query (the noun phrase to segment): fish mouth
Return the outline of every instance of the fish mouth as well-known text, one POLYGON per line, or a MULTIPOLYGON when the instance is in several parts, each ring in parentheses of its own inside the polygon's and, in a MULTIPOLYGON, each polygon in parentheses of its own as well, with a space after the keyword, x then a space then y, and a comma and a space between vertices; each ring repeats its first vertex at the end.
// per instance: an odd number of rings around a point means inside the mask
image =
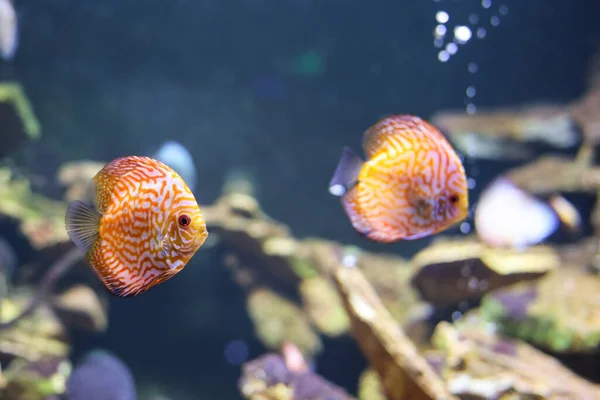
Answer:
POLYGON ((207 238, 209 234, 205 226, 203 225, 198 231, 193 240, 193 244, 195 250, 199 248, 203 245, 207 238))

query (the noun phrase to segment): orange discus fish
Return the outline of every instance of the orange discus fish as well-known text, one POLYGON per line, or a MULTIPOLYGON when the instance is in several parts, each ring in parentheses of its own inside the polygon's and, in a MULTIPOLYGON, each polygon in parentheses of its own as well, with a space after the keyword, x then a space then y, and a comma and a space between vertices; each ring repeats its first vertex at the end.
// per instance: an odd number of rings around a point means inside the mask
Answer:
POLYGON ((468 213, 468 192, 466 174, 460 159, 444 136, 433 126, 418 117, 410 115, 397 115, 382 119, 364 133, 363 147, 367 157, 366 163, 346 146, 329 186, 330 193, 342 197, 342 205, 354 228, 363 235, 372 240, 385 243, 422 238, 442 231, 466 218, 468 213))
POLYGON ((158 161, 147 157, 130 156, 115 159, 106 165, 92 180, 95 187, 95 204, 91 205, 79 200, 72 202, 66 211, 66 229, 71 240, 86 253, 86 260, 110 292, 119 297, 129 297, 137 295, 170 278, 182 270, 191 258, 206 240, 208 233, 204 219, 194 196, 184 181, 173 169, 158 161))

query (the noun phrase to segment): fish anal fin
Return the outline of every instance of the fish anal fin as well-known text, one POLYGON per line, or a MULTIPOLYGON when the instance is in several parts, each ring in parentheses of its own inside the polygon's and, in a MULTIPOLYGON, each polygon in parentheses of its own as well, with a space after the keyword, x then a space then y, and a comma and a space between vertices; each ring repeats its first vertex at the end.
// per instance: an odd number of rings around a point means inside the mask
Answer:
POLYGON ((424 238, 433 235, 436 231, 432 228, 424 230, 425 231, 415 233, 411 235, 405 237, 404 240, 416 240, 424 238))
POLYGON ((113 296, 123 298, 134 297, 146 291, 152 287, 168 279, 174 275, 173 271, 168 271, 156 269, 154 276, 143 279, 138 279, 138 275, 146 276, 149 271, 143 269, 139 274, 132 275, 131 269, 125 266, 116 258, 107 258, 106 255, 111 253, 108 248, 102 246, 102 241, 99 240, 94 243, 87 255, 86 261, 101 281, 105 287, 113 296))
POLYGON ((370 239, 374 229, 368 218, 363 211, 358 200, 358 187, 354 186, 347 191, 344 195, 341 202, 344 210, 350 220, 351 224, 358 233, 370 239))
POLYGON ((77 247, 87 254, 94 242, 98 240, 99 236, 99 228, 101 216, 92 206, 85 202, 77 200, 70 203, 67 209, 65 220, 65 226, 69 237, 77 247))
POLYGON ((330 193, 336 196, 343 196, 356 182, 361 169, 364 162, 355 152, 348 147, 344 147, 342 154, 332 178, 329 184, 329 189, 330 193))

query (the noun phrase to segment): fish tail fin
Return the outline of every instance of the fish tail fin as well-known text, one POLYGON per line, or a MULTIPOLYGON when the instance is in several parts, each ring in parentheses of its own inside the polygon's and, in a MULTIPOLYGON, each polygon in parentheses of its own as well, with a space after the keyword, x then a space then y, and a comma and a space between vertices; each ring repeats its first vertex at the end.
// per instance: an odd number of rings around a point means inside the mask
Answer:
POLYGON ((99 239, 99 229, 101 216, 92 206, 85 202, 77 200, 70 203, 67 209, 65 220, 65 226, 69 237, 76 246, 86 254, 95 242, 99 239))
POLYGON ((332 178, 329 184, 329 189, 330 193, 336 196, 343 196, 350 188, 356 184, 358 176, 364 162, 354 151, 347 147, 344 147, 342 154, 332 178))

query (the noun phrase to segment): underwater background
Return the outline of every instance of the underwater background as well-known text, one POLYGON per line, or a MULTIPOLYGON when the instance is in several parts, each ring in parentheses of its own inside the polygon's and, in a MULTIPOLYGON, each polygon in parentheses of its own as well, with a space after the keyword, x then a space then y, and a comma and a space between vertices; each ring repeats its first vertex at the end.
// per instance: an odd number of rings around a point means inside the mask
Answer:
MULTIPOLYGON (((596 251, 598 235, 593 215, 600 179, 584 178, 580 187, 535 188, 536 182, 557 180, 558 167, 518 181, 522 189, 545 200, 557 192, 581 215, 575 234, 556 231, 522 251, 531 257, 521 262, 502 252, 484 256, 461 241, 474 238, 473 214, 482 191, 499 176, 552 154, 581 161, 584 148, 594 153, 600 125, 600 101, 595 97, 600 71, 600 4, 591 0, 428 0, 424 1, 258 0, 104 0, 13 0, 18 21, 16 54, 0 64, 0 85, 17 83, 28 100, 17 100, 0 113, 0 214, 0 263, 8 285, 6 303, 15 292, 28 301, 43 283, 50 266, 72 247, 64 232, 65 184, 57 176, 67 162, 105 162, 124 155, 154 155, 166 141, 178 141, 193 157, 194 195, 206 215, 210 238, 178 275, 138 297, 125 300, 109 296, 86 266, 78 264, 58 280, 56 294, 78 284, 93 289, 107 319, 88 330, 56 311, 66 333, 58 335, 66 350, 56 351, 76 367, 92 349, 104 349, 120 359, 133 376, 139 399, 205 400, 252 399, 433 399, 446 390, 459 398, 600 398, 600 301, 596 251), (573 120, 579 142, 559 147, 543 139, 530 141, 520 120, 545 118, 543 114, 503 116, 511 134, 492 144, 495 156, 479 158, 453 141, 471 181, 471 213, 465 223, 433 237, 384 245, 366 240, 356 233, 328 185, 344 145, 359 149, 363 131, 389 114, 414 114, 433 122, 452 140, 453 125, 443 126, 440 112, 452 112, 465 117, 498 109, 525 110, 532 104, 550 104, 573 120), (522 309, 530 293, 519 284, 543 285, 546 279, 582 281, 564 318, 542 315, 510 319, 510 312, 486 309, 485 314, 519 350, 505 352, 526 361, 540 356, 539 377, 518 363, 499 375, 497 366, 450 381, 444 373, 436 384, 415 383, 410 372, 398 372, 410 397, 381 383, 381 376, 392 371, 411 371, 404 361, 380 355, 397 351, 372 350, 372 341, 353 319, 351 300, 344 303, 343 279, 320 265, 326 247, 330 255, 365 251, 361 269, 421 355, 430 350, 433 329, 460 329, 437 323, 458 321, 468 310, 477 311, 481 298, 511 287, 519 293, 508 303, 522 309), (304 355, 309 373, 323 378, 308 395, 283 391, 294 386, 290 371, 273 373, 285 382, 267 396, 268 383, 259 389, 243 389, 251 374, 241 366, 268 353, 279 353, 284 343, 294 343, 304 355), (477 279, 496 282, 470 295, 446 287, 480 273, 477 279), (256 249, 256 241, 282 236, 299 251, 256 249), (454 238, 446 251, 417 262, 413 257, 441 239, 454 238), (369 367, 378 373, 372 395, 360 388, 369 367), (317 394, 325 379, 347 393, 317 394), (508 272, 490 267, 492 257, 509 263, 508 272), (23 107, 32 109, 29 122, 18 123, 23 107), (328 277, 309 289, 303 284, 317 275, 328 277), (249 228, 257 221, 268 225, 255 236, 249 228), (244 192, 243 208, 227 194, 244 192), (393 303, 408 296, 417 306, 393 303), (323 311, 327 304, 338 302, 340 309, 323 311), (573 331, 555 333, 554 327, 573 327, 573 331), (329 328, 325 320, 335 320, 341 325, 329 328), (283 310, 269 312, 281 300, 283 310), (520 148, 527 156, 510 157, 520 148), (323 295, 326 301, 309 299, 323 295)), ((0 362, 3 371, 1 399, 61 398, 68 377, 43 387, 17 378, 24 367, 6 372, 12 363, 42 361, 49 344, 34 345, 20 337, 42 337, 44 330, 27 326, 0 327, 0 362), (24 356, 19 346, 40 352, 24 356)), ((115 389, 103 399, 129 399, 130 382, 116 379, 100 386, 115 389)), ((0 100, 7 105, 15 91, 6 85, 0 100)), ((475 348, 486 341, 463 334, 475 348)), ((592 173, 597 167, 593 154, 585 165, 592 173)), ((84 386, 105 373, 92 371, 84 386)), ((11 312, 1 311, 2 321, 10 320, 11 312)))

